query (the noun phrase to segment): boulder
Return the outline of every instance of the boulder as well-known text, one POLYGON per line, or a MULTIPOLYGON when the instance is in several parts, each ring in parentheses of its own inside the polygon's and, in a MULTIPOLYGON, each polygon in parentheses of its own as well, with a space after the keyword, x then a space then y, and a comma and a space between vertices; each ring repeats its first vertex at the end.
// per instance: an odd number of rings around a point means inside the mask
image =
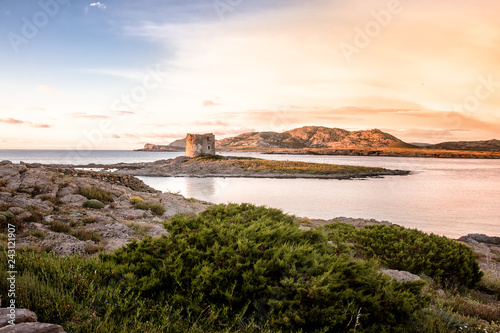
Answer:
MULTIPOLYGON (((37 321, 37 317, 35 313, 26 309, 15 309, 15 319, 14 323, 17 324, 27 322, 35 322, 37 321)), ((11 325, 7 322, 12 319, 8 317, 11 312, 11 309, 7 308, 1 308, 0 311, 0 328, 6 326, 11 325)))
POLYGON ((64 329, 60 325, 42 323, 36 322, 30 322, 28 323, 24 323, 13 325, 6 326, 0 329, 0 333, 65 333, 64 329))
POLYGON ((392 278, 399 282, 407 282, 416 281, 422 279, 417 275, 413 274, 407 271, 403 271, 388 269, 384 269, 379 271, 379 272, 392 278))
POLYGON ((495 245, 500 246, 500 237, 495 237, 488 236, 484 234, 468 234, 467 236, 463 236, 458 239, 460 241, 468 244, 481 243, 491 245, 495 245))

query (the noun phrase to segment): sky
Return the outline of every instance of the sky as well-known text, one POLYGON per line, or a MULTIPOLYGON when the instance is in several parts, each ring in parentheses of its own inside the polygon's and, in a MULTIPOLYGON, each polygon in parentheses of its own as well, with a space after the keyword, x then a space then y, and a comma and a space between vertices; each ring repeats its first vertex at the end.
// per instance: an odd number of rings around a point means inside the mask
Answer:
POLYGON ((379 128, 408 142, 438 143, 443 141, 500 139, 500 2, 488 0, 362 0, 347 1, 335 0, 105 0, 98 2, 79 0, 0 0, 0 149, 137 149, 147 143, 166 144, 190 133, 212 133, 221 138, 252 131, 284 131, 303 126, 314 125, 356 130, 379 128))

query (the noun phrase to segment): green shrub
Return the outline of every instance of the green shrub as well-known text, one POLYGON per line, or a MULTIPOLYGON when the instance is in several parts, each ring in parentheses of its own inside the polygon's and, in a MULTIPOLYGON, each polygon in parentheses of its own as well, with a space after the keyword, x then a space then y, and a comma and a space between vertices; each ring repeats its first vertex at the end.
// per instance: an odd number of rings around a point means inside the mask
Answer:
POLYGON ((378 273, 375 261, 363 262, 344 255, 336 255, 334 247, 328 243, 323 233, 315 230, 303 231, 291 216, 287 216, 278 210, 244 204, 216 205, 193 218, 180 215, 172 218, 166 226, 170 236, 154 239, 148 237, 139 242, 135 241, 111 255, 102 255, 103 259, 114 264, 117 274, 127 290, 131 290, 148 299, 161 300, 182 311, 183 315, 200 319, 208 310, 218 315, 213 331, 227 330, 227 323, 238 322, 245 326, 255 328, 259 325, 268 325, 271 331, 296 331, 300 330, 347 331, 354 329, 358 316, 360 328, 370 331, 396 331, 406 324, 414 311, 422 307, 424 301, 419 295, 424 282, 397 283, 378 273))
POLYGON ((161 203, 148 201, 140 201, 136 203, 132 206, 136 209, 145 210, 149 210, 154 214, 160 216, 164 214, 166 210, 165 209, 161 203))
POLYGON ((86 208, 100 209, 104 207, 104 206, 103 202, 99 201, 100 200, 90 199, 92 200, 88 200, 83 203, 82 206, 86 208))
POLYGON ((5 215, 1 214, 0 215, 0 223, 6 223, 7 221, 7 217, 5 215))
POLYGON ((113 201, 113 197, 111 193, 111 192, 93 187, 82 187, 81 189, 80 187, 78 194, 79 194, 85 197, 90 200, 93 199, 98 200, 104 203, 109 203, 113 201))
POLYGON ((99 232, 85 229, 83 228, 78 228, 71 233, 72 236, 83 241, 91 240, 97 243, 101 240, 101 236, 100 236, 99 232))
POLYGON ((357 249, 367 258, 377 258, 382 264, 391 269, 404 270, 417 274, 425 274, 439 283, 447 285, 460 285, 471 288, 475 286, 480 280, 482 275, 474 253, 467 245, 445 237, 426 233, 413 229, 409 229, 399 226, 371 225, 357 230, 345 228, 339 232, 339 237, 357 243, 357 249))
POLYGON ((1 213, 0 211, 0 215, 2 215, 6 217, 7 219, 11 219, 14 218, 14 214, 12 212, 8 211, 2 211, 1 213))
POLYGON ((139 196, 135 196, 131 198, 130 197, 129 203, 133 205, 139 202, 143 202, 145 200, 141 197, 139 196))

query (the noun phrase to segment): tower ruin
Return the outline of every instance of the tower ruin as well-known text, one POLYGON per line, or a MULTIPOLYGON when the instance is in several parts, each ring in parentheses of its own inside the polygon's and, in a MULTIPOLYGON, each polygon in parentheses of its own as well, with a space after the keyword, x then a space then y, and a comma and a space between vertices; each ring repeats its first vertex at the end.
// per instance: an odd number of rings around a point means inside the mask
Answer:
POLYGON ((212 133, 204 134, 190 134, 188 133, 186 137, 186 143, 185 156, 193 158, 203 156, 211 156, 215 155, 215 137, 212 133))

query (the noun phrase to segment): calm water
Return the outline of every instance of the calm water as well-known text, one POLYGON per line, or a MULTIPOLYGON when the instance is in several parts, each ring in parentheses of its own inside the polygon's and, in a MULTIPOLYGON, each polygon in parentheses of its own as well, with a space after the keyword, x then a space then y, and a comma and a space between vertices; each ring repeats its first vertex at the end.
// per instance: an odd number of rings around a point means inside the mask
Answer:
MULTIPOLYGON (((377 179, 353 180, 260 179, 228 178, 175 178, 141 177, 147 184, 163 191, 178 192, 185 196, 217 203, 236 202, 246 202, 278 208, 295 215, 327 219, 339 216, 373 218, 452 237, 457 237, 470 233, 483 233, 493 236, 500 236, 500 160, 444 159, 377 157, 284 155, 264 155, 248 153, 232 153, 228 155, 255 156, 260 158, 385 167, 413 171, 411 176, 395 176, 377 179)), ((70 151, 0 150, 0 160, 24 161, 28 162, 84 164, 95 163, 144 162, 170 158, 182 155, 182 153, 167 153, 116 151, 94 151, 84 154, 70 151)))

